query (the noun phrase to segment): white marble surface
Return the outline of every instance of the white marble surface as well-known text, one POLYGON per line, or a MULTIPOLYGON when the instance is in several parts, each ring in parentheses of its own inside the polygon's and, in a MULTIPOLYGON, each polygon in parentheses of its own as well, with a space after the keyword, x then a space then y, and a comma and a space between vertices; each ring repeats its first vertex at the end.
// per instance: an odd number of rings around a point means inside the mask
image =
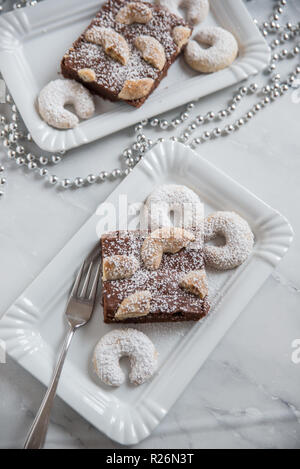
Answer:
MULTIPOLYGON (((300 254, 300 223, 298 205, 300 197, 300 154, 299 131, 300 104, 294 104, 289 93, 260 114, 249 124, 237 133, 204 145, 199 150, 203 156, 221 168, 287 217, 295 229, 295 242, 279 267, 244 311, 163 422, 148 439, 139 444, 136 448, 300 448, 300 364, 294 364, 291 359, 293 341, 300 338, 300 278, 299 274, 300 254)), ((46 185, 34 175, 15 168, 5 161, 8 182, 4 199, 0 203, 1 222, 0 227, 1 284, 0 315, 44 267, 105 198, 116 186, 118 182, 110 182, 77 191, 58 191, 46 185)), ((0 448, 20 448, 45 391, 44 387, 9 358, 6 364, 0 364, 0 448)), ((116 448, 121 447, 93 428, 64 403, 57 399, 53 411, 46 447, 51 448, 116 448)), ((102 169, 112 169, 119 166, 119 151, 131 141, 132 130, 125 130, 89 146, 70 152, 65 162, 55 169, 58 175, 75 176, 102 169)), ((230 98, 232 90, 225 90, 202 100, 196 107, 199 112, 218 108, 230 98)), ((264 18, 274 0, 253 0, 246 3, 252 14, 259 19, 264 18)), ((298 0, 289 0, 289 14, 292 21, 300 20, 300 6, 298 0)), ((284 63, 281 72, 287 71, 292 64, 284 63)), ((4 155, 0 149, 0 161, 4 161, 4 155)))

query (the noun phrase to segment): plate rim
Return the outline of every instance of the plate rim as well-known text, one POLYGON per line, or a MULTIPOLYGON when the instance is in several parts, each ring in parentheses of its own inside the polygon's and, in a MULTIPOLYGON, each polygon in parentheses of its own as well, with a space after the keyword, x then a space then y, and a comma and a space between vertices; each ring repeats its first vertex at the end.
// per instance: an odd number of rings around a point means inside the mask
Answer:
MULTIPOLYGON (((160 372, 159 383, 153 381, 148 384, 135 408, 121 403, 115 424, 107 427, 107 420, 111 415, 113 403, 104 410, 92 394, 80 398, 80 391, 75 391, 69 382, 70 369, 66 366, 58 394, 63 400, 97 428, 112 439, 124 445, 136 444, 148 436, 156 427, 167 413, 207 358, 256 292, 262 285, 285 254, 292 243, 293 235, 292 227, 284 216, 257 197, 247 189, 188 147, 176 142, 166 142, 155 146, 136 167, 132 172, 111 194, 99 207, 122 192, 124 186, 132 185, 142 171, 151 175, 151 164, 161 165, 165 168, 168 163, 167 158, 175 164, 179 158, 183 158, 193 168, 193 163, 198 171, 213 176, 217 189, 222 183, 225 189, 230 185, 233 195, 240 194, 240 198, 245 200, 245 204, 249 204, 251 210, 256 213, 253 207, 257 207, 257 212, 262 214, 255 227, 255 231, 262 230, 265 234, 261 249, 256 252, 255 262, 248 261, 232 276, 231 285, 239 285, 239 294, 234 299, 234 307, 230 304, 232 298, 227 294, 222 302, 222 322, 226 313, 230 308, 230 313, 222 328, 217 320, 211 321, 208 316, 199 328, 195 325, 182 341, 180 347, 189 347, 189 354, 192 346, 197 350, 205 344, 206 350, 197 355, 198 359, 186 370, 184 353, 176 361, 176 370, 169 369, 169 374, 160 372), (251 289, 245 279, 250 275, 255 277, 251 289), (178 383, 178 370, 182 371, 187 377, 178 383), (172 380, 177 384, 169 391, 172 380), (167 385, 169 392, 162 392, 167 385), (244 296, 240 300, 241 290, 244 296), (257 273, 257 263, 259 263, 259 268, 257 273)), ((31 347, 37 346, 38 337, 32 338, 32 329, 39 313, 29 306, 27 293, 42 276, 47 274, 47 270, 54 265, 66 249, 70 248, 75 239, 80 238, 94 221, 97 211, 90 217, 35 279, 10 306, 0 321, 0 337, 7 342, 7 353, 35 377, 46 385, 51 375, 52 358, 45 348, 38 354, 30 353, 28 339, 21 327, 22 321, 25 321, 30 331, 31 347), (41 353, 48 366, 40 367, 41 353), (16 324, 21 332, 16 340, 15 334, 16 324)), ((161 368, 167 367, 165 362, 161 368)), ((87 245, 86 252, 91 247, 87 245)))
MULTIPOLYGON (((243 30, 236 27, 236 34, 244 34, 243 55, 229 67, 212 75, 201 76, 201 90, 198 92, 198 85, 199 75, 188 80, 188 84, 174 100, 174 84, 167 88, 161 88, 139 109, 132 110, 129 106, 123 103, 116 103, 114 109, 82 122, 73 129, 62 131, 48 126, 40 117, 32 102, 36 97, 31 96, 25 97, 17 77, 21 72, 24 79, 24 84, 30 84, 34 78, 31 74, 31 70, 21 53, 23 36, 29 33, 31 23, 47 5, 63 4, 58 0, 46 0, 33 8, 25 8, 4 14, 0 19, 0 25, 2 33, 0 40, 0 66, 3 76, 18 107, 26 125, 35 142, 42 150, 50 152, 66 151, 97 140, 117 131, 123 129, 151 116, 163 113, 197 99, 233 85, 256 74, 269 63, 270 50, 266 42, 253 22, 252 18, 242 0, 211 0, 212 10, 225 18, 229 17, 227 9, 231 11, 233 17, 243 25, 243 30), (115 119, 116 115, 124 116, 125 112, 126 119, 115 119), (111 121, 119 122, 115 127, 111 127, 111 121), (164 95, 162 100, 162 91, 164 95)), ((86 0, 88 10, 95 10, 99 8, 99 0, 86 0)), ((76 16, 82 2, 78 1, 74 15, 76 16)), ((65 0, 64 5, 68 2, 73 0, 65 0)))

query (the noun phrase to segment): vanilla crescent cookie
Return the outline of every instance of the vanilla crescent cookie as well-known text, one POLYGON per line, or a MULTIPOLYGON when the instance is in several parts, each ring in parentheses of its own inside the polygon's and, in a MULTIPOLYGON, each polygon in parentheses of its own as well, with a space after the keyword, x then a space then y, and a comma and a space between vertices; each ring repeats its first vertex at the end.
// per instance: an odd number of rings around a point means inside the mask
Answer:
POLYGON ((204 73, 210 73, 218 71, 230 66, 237 56, 238 52, 238 44, 234 36, 230 32, 218 27, 206 27, 201 29, 187 45, 184 52, 186 61, 190 67, 197 71, 204 73), (204 48, 200 45, 203 44, 210 46, 209 48, 204 48))
POLYGON ((178 16, 181 16, 179 8, 183 8, 187 10, 187 18, 188 22, 194 25, 200 23, 205 19, 208 14, 209 10, 209 0, 156 0, 156 3, 166 8, 170 11, 178 16))
POLYGON ((232 269, 242 264, 248 257, 253 249, 254 241, 254 236, 247 222, 237 214, 233 212, 222 212, 217 212, 207 217, 204 224, 204 235, 205 243, 220 236, 225 239, 225 244, 221 246, 204 245, 204 257, 207 265, 218 270, 227 270, 232 269))
POLYGON ((203 226, 204 212, 204 206, 197 194, 187 187, 182 185, 169 184, 171 185, 162 185, 153 191, 147 199, 142 212, 141 221, 142 229, 149 228, 153 231, 162 227, 169 227, 174 226, 183 228, 187 230, 193 229, 198 229, 202 230, 203 226))
POLYGON ((88 119, 94 114, 95 108, 94 101, 92 95, 84 86, 74 80, 68 79, 58 79, 51 82, 43 88, 38 97, 38 102, 39 112, 44 121, 45 121, 52 126, 59 129, 67 129, 74 128, 79 122, 78 116, 82 119, 88 119), (76 115, 65 108, 66 104, 72 104, 77 115, 76 115))
POLYGON ((153 343, 144 333, 134 329, 115 329, 108 333, 100 340, 95 349, 93 357, 93 365, 96 373, 101 380, 106 384, 112 386, 119 386, 124 383, 125 379, 124 373, 120 366, 119 362, 122 357, 129 357, 131 369, 129 376, 130 382, 136 385, 142 384, 151 378, 155 371, 157 366, 157 353, 153 343))

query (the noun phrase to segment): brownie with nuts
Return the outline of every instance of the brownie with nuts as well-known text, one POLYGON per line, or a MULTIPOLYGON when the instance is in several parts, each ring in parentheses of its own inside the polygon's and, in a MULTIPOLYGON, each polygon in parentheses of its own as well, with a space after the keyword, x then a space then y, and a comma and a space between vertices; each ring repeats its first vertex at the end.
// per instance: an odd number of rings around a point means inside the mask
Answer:
POLYGON ((164 8, 147 2, 135 2, 128 0, 109 0, 101 9, 88 27, 63 57, 61 64, 62 73, 64 77, 79 81, 95 94, 112 101, 124 101, 135 107, 140 107, 159 84, 187 42, 191 34, 191 30, 184 20, 172 14, 164 8))
MULTIPOLYGON (((181 239, 174 248, 174 244, 168 246, 157 263, 153 262, 157 252, 156 247, 155 232, 150 234, 138 231, 116 231, 101 236, 101 247, 103 271, 103 281, 102 298, 104 318, 105 323, 123 322, 130 323, 197 321, 204 317, 209 311, 208 293, 202 248, 194 247, 191 237, 182 242, 186 247, 181 248, 181 239)), ((170 243, 170 237, 166 241, 170 243)))

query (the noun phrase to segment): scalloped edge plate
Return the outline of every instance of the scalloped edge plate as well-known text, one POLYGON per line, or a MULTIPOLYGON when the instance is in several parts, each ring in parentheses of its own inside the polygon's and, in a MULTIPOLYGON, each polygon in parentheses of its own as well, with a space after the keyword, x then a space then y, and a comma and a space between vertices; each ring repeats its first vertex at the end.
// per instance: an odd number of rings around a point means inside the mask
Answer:
MULTIPOLYGON (((69 353, 58 391, 58 395, 96 427, 114 440, 126 445, 135 444, 148 436, 164 417, 221 339, 288 250, 293 238, 292 228, 284 217, 189 148, 179 143, 169 142, 155 146, 104 203, 118 206, 119 195, 127 194, 129 202, 143 202, 155 186, 168 182, 187 185, 197 192, 207 207, 219 210, 235 210, 248 220, 255 235, 256 241, 253 253, 245 263, 231 273, 218 294, 217 305, 209 316, 187 328, 185 334, 176 338, 177 342, 163 351, 167 339, 165 331, 154 343, 162 353, 158 372, 149 383, 134 389, 127 384, 115 391, 97 384, 88 370, 90 355, 97 339, 113 326, 104 325, 96 312, 90 324, 79 331, 69 353)), ((9 355, 44 384, 49 383, 57 353, 57 347, 66 327, 63 320, 63 313, 71 285, 77 268, 98 239, 97 233, 100 217, 106 212, 102 203, 94 214, 9 309, 0 322, 0 338, 5 341, 9 355), (59 341, 54 344, 54 337, 59 341)))
MULTIPOLYGON (((213 74, 203 75, 189 74, 180 70, 180 76, 174 65, 170 71, 170 76, 174 72, 180 81, 180 93, 178 93, 178 82, 169 84, 168 76, 140 109, 134 109, 123 103, 115 103, 102 113, 96 113, 94 117, 86 121, 82 121, 76 128, 64 131, 55 129, 47 125, 40 117, 36 108, 36 99, 42 87, 55 77, 55 71, 59 64, 43 60, 43 76, 48 77, 40 86, 34 72, 33 64, 40 47, 39 40, 58 30, 62 30, 71 24, 82 23, 82 29, 100 8, 102 2, 98 0, 84 0, 84 7, 81 0, 51 0, 42 2, 33 8, 26 8, 5 14, 0 19, 0 69, 25 123, 37 145, 45 151, 54 152, 71 149, 103 137, 116 131, 194 100, 239 82, 257 73, 269 63, 270 51, 266 42, 261 35, 241 0, 210 0, 212 13, 217 24, 233 32, 239 43, 240 52, 238 58, 229 68, 213 74), (24 46, 30 41, 31 49, 24 51, 24 46)), ((61 43, 56 45, 52 36, 48 46, 61 49, 61 43)), ((42 58, 47 54, 47 48, 40 51, 42 58)), ((64 49, 69 47, 71 41, 67 40, 64 49)), ((101 108, 101 100, 97 99, 101 108)))

